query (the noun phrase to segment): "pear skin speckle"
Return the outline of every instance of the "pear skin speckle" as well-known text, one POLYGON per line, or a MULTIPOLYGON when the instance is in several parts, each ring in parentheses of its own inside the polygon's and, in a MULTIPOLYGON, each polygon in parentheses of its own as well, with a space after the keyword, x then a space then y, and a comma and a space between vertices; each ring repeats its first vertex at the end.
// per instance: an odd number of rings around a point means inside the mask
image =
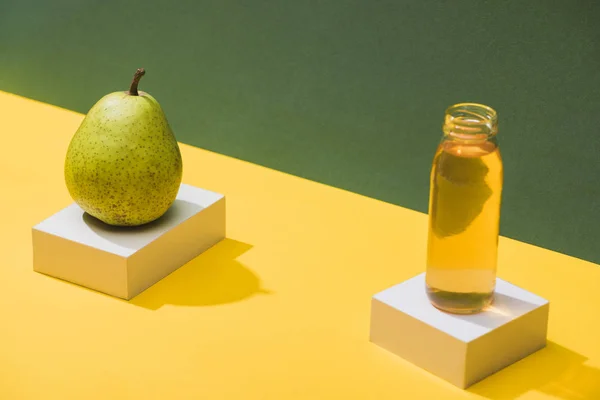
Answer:
POLYGON ((148 93, 140 91, 138 97, 127 92, 114 92, 103 97, 91 108, 71 140, 67 151, 64 168, 66 186, 72 198, 84 211, 110 225, 123 226, 136 226, 151 222, 162 216, 175 201, 182 179, 182 159, 178 144, 160 104, 148 93))

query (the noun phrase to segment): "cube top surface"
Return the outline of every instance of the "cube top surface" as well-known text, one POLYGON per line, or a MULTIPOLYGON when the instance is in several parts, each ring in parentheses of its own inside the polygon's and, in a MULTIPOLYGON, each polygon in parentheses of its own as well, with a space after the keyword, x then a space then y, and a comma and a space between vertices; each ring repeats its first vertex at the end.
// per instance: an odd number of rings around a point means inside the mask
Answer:
POLYGON ((181 184, 176 200, 170 208, 162 217, 155 221, 139 227, 116 227, 110 226, 85 213, 75 202, 35 226, 34 229, 54 235, 124 257, 129 257, 165 233, 186 220, 203 209, 208 207, 223 198, 223 195, 185 184, 181 184))
POLYGON ((548 303, 547 300, 501 279, 497 278, 495 299, 493 304, 488 308, 480 313, 468 315, 460 315, 443 312, 434 307, 430 302, 425 291, 425 272, 381 292, 374 296, 375 299, 442 331, 464 342, 469 342, 478 338, 505 324, 522 316, 548 303))

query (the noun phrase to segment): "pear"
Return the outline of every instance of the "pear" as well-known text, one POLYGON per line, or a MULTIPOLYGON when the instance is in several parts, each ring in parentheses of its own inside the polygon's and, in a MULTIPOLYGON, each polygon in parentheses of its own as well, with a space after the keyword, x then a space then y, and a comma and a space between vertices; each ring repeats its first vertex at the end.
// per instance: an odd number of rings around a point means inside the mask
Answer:
POLYGON ((68 147, 64 168, 64 177, 69 194, 84 211, 107 224, 115 226, 138 226, 154 221, 163 215, 175 201, 182 179, 182 159, 178 144, 164 112, 155 98, 143 91, 138 91, 138 84, 145 71, 142 67, 136 71, 129 90, 110 93, 101 98, 89 111, 73 136, 68 147))

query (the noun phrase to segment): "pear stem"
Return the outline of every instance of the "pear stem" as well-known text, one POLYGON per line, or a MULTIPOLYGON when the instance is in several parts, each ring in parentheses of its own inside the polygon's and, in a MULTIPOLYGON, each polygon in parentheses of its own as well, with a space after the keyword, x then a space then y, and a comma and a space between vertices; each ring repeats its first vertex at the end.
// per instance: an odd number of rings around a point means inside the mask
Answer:
POLYGON ((137 69, 134 75, 128 94, 134 96, 139 96, 138 89, 138 85, 141 78, 145 74, 145 70, 144 68, 141 68, 137 69))

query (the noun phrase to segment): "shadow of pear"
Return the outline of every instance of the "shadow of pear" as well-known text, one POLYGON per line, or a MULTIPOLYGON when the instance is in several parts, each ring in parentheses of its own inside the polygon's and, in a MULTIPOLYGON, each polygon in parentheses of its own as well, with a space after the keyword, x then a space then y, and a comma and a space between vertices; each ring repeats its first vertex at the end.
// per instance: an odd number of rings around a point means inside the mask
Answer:
POLYGON ((473 385, 468 391, 491 400, 512 400, 532 391, 544 393, 557 399, 570 400, 587 400, 600 399, 600 370, 596 368, 585 364, 588 358, 549 340, 546 347, 529 356, 473 385))
POLYGON ((119 246, 132 250, 137 250, 147 245, 154 240, 183 222, 197 213, 203 208, 200 205, 177 198, 167 211, 159 218, 151 222, 137 226, 114 226, 107 224, 86 212, 82 216, 84 222, 98 236, 119 246))
POLYGON ((217 244, 178 269, 129 301, 132 304, 152 310, 156 310, 165 305, 188 306, 214 306, 242 301, 256 295, 269 294, 270 292, 262 288, 260 279, 254 272, 235 259, 251 248, 249 244, 226 238, 217 244))

